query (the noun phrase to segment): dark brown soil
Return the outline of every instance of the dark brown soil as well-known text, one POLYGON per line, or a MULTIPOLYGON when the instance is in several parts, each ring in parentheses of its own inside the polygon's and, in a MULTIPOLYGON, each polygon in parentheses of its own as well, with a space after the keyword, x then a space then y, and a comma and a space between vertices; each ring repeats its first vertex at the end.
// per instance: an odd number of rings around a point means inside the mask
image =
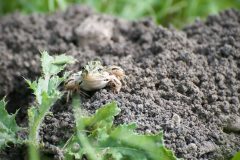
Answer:
MULTIPOLYGON (((115 99, 122 110, 115 123, 136 122, 139 127, 139 132, 156 132, 160 130, 164 130, 164 136, 167 147, 173 149, 179 158, 198 160, 203 159, 229 159, 236 151, 240 150, 240 22, 240 12, 233 10, 224 11, 218 15, 208 17, 205 22, 197 21, 192 25, 187 27, 181 31, 156 25, 149 20, 133 22, 128 22, 115 18, 97 14, 85 7, 73 6, 66 11, 48 15, 42 15, 34 14, 29 16, 16 14, 1 17, 0 22, 0 98, 7 94, 9 102, 8 107, 9 112, 14 112, 17 108, 21 108, 17 118, 20 125, 26 126, 26 107, 32 102, 33 98, 22 77, 33 79, 40 75, 40 67, 39 63, 40 51, 46 50, 53 54, 66 53, 75 57, 79 62, 71 69, 78 70, 90 60, 97 58, 101 59, 103 63, 108 65, 113 64, 121 66, 127 73, 126 83, 119 94, 114 94, 108 89, 99 90, 89 99, 83 99, 83 108, 92 113, 102 105, 115 99)), ((71 108, 63 99, 55 105, 53 111, 54 115, 47 117, 41 131, 42 139, 50 145, 55 145, 65 140, 71 135, 74 124, 71 108)), ((1 159, 23 159, 14 151, 0 153, 1 159)))

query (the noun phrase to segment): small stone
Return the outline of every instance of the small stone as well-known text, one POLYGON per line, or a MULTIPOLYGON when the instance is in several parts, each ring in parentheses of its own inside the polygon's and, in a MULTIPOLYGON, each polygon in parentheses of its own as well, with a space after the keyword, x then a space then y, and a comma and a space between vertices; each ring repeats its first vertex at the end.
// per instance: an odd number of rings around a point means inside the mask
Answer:
POLYGON ((238 116, 236 117, 234 117, 229 119, 227 124, 224 128, 225 131, 230 132, 240 133, 240 117, 238 116))
POLYGON ((171 120, 171 126, 172 128, 180 126, 181 120, 181 118, 178 114, 174 113, 171 120))
POLYGON ((201 155, 211 152, 215 151, 217 148, 217 146, 212 142, 208 141, 204 141, 199 150, 200 150, 200 155, 201 155))
POLYGON ((187 92, 188 88, 184 85, 183 84, 178 87, 178 92, 182 93, 183 94, 187 92))
POLYGON ((210 96, 209 94, 208 101, 211 102, 209 103, 214 102, 218 99, 218 96, 215 94, 211 94, 210 96))
POLYGON ((195 143, 191 143, 187 145, 186 149, 187 153, 191 153, 197 151, 197 147, 198 148, 196 144, 195 143))
POLYGON ((51 138, 53 142, 57 142, 58 141, 58 137, 57 137, 54 135, 52 135, 51 138))
POLYGON ((238 97, 232 97, 230 101, 232 104, 239 104, 239 100, 238 97))

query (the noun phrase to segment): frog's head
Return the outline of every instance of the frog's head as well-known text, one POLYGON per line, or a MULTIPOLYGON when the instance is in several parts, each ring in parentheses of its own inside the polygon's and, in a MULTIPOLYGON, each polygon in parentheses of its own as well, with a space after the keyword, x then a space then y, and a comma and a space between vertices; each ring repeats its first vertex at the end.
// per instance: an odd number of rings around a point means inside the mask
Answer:
POLYGON ((83 77, 89 75, 100 75, 104 72, 104 68, 101 63, 100 61, 91 61, 86 64, 88 65, 85 65, 82 71, 82 75, 83 77))

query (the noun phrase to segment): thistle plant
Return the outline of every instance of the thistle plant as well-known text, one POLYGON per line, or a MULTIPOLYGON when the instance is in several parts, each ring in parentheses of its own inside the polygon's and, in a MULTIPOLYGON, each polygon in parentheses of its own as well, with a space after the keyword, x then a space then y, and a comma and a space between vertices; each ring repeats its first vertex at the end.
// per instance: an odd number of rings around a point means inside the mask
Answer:
POLYGON ((62 71, 66 66, 66 64, 72 63, 75 61, 72 56, 61 55, 53 57, 48 54, 47 52, 43 52, 41 60, 42 64, 42 69, 43 75, 37 80, 32 82, 28 80, 26 80, 28 84, 33 91, 34 94, 36 98, 36 105, 31 107, 28 111, 29 123, 29 137, 28 142, 29 140, 30 159, 33 159, 37 153, 35 149, 38 148, 40 139, 39 136, 39 130, 40 126, 46 115, 55 102, 62 97, 63 93, 60 92, 58 88, 61 82, 62 83, 66 77, 65 76, 61 77, 58 76, 58 73, 62 71))
POLYGON ((20 131, 23 128, 20 128, 17 124, 15 120, 16 113, 12 115, 9 115, 5 108, 7 103, 6 103, 5 99, 2 99, 0 102, 0 150, 4 148, 8 145, 9 142, 14 143, 14 144, 21 143, 21 140, 18 139, 16 133, 20 131))
POLYGON ((122 160, 126 159, 131 160, 177 160, 172 151, 168 150, 164 145, 163 138, 163 133, 144 135, 138 134, 135 130, 137 126, 133 123, 129 124, 124 124, 115 126, 113 122, 115 117, 119 114, 121 110, 117 106, 116 102, 112 102, 105 105, 98 109, 95 114, 91 116, 87 116, 82 113, 80 103, 78 99, 74 99, 73 104, 75 118, 76 124, 75 133, 68 142, 65 149, 66 157, 72 156, 73 157, 68 159, 81 159, 85 155, 87 155, 88 159, 95 160, 122 160))
MULTIPOLYGON (((177 159, 174 155, 172 151, 167 149, 164 145, 163 137, 163 133, 143 135, 136 132, 136 123, 126 124, 114 125, 114 117, 118 115, 121 111, 116 102, 112 102, 105 105, 98 109, 94 115, 90 116, 85 115, 82 110, 82 106, 79 98, 74 97, 72 103, 75 120, 75 131, 68 141, 66 141, 64 146, 56 146, 64 155, 65 160, 81 159, 86 156, 89 160, 122 160, 126 159, 131 160, 173 160, 177 159)), ((59 76, 59 73, 64 70, 67 64, 75 62, 73 57, 64 55, 50 56, 47 52, 43 52, 41 57, 42 69, 42 76, 34 81, 26 80, 30 88, 32 89, 35 96, 35 102, 28 110, 28 127, 29 135, 27 139, 23 140, 17 137, 17 133, 23 129, 18 127, 15 120, 16 114, 9 115, 5 109, 6 103, 4 100, 0 101, 0 149, 6 147, 8 143, 19 144, 26 143, 29 147, 29 159, 40 160, 40 156, 38 152, 44 145, 39 136, 39 130, 45 117, 50 111, 51 107, 55 104, 57 100, 61 98, 64 93, 59 90, 59 86, 67 77, 67 73, 63 74, 63 76, 59 76)))

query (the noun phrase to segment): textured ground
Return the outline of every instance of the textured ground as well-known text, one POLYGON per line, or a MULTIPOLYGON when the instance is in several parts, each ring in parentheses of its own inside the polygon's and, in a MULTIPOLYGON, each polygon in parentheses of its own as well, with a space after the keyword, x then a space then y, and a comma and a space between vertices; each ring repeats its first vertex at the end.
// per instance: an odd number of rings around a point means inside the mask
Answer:
MULTIPOLYGON (((101 59, 103 63, 108 65, 113 64, 121 66, 127 73, 126 83, 119 94, 114 94, 108 89, 99 90, 89 99, 84 99, 84 108, 92 113, 103 104, 116 99, 122 111, 115 123, 130 122, 136 122, 139 126, 139 132, 156 132, 164 129, 166 147, 173 149, 179 158, 198 160, 203 159, 229 159, 236 151, 240 150, 240 105, 239 101, 240 95, 240 12, 233 10, 228 10, 216 16, 209 16, 205 22, 197 21, 192 25, 187 27, 181 31, 156 25, 149 20, 129 22, 97 14, 85 7, 73 6, 66 11, 48 15, 39 15, 35 14, 29 16, 14 14, 0 18, 0 98, 7 94, 9 99, 8 110, 13 113, 18 107, 22 107, 17 118, 19 124, 26 126, 26 107, 33 99, 22 77, 33 79, 40 75, 39 56, 39 51, 46 50, 53 54, 60 53, 68 53, 80 61, 71 69, 78 70, 89 61, 96 58, 101 59)), ((53 109, 54 115, 47 117, 41 131, 42 139, 51 146, 67 139, 71 134, 71 129, 74 125, 71 108, 63 99, 56 104, 53 109)), ((12 153, 8 151, 0 153, 2 159, 24 159, 16 148, 12 153)))

